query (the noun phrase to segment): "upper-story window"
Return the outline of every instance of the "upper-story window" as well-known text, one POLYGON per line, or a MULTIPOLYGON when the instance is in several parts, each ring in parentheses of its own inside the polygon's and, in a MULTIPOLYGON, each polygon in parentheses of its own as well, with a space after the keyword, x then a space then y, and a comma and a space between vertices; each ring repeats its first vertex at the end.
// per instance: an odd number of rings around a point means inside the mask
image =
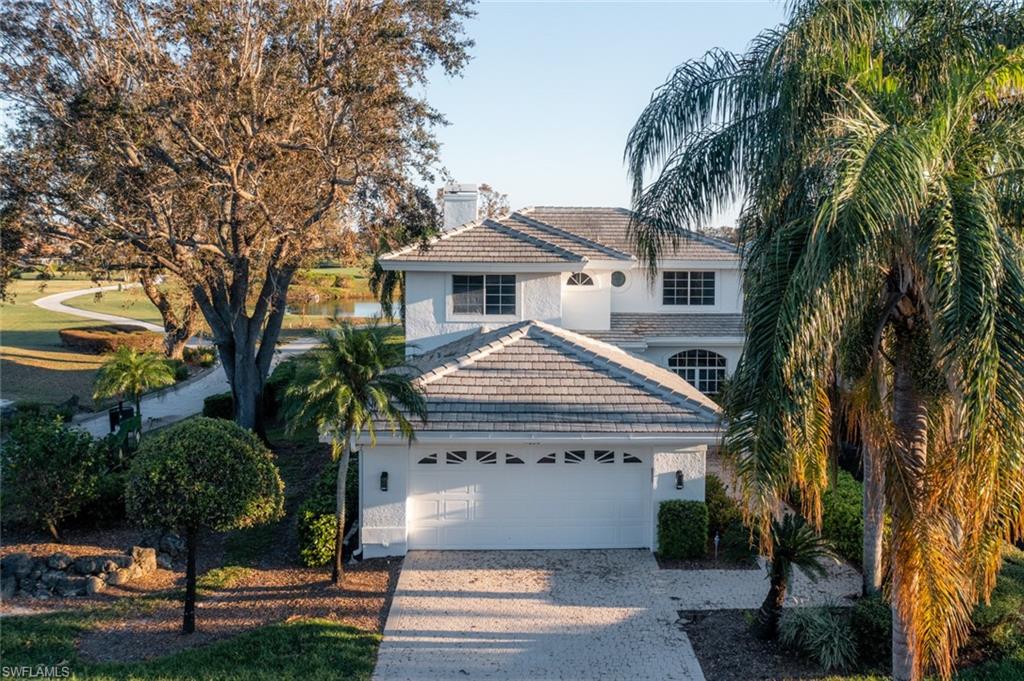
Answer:
POLYGON ((580 272, 571 274, 567 281, 567 286, 594 286, 594 282, 590 275, 580 272))
POLYGON ((715 272, 701 271, 666 271, 663 275, 663 305, 715 305, 715 272))
POLYGON ((516 277, 513 273, 501 275, 453 275, 452 280, 453 303, 451 311, 455 314, 510 315, 516 314, 516 277))

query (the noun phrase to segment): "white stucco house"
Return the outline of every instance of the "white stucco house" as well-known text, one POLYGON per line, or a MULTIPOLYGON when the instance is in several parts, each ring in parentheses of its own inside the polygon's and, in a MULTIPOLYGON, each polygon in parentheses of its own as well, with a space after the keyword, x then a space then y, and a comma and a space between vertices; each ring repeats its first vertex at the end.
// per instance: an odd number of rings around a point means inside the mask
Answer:
POLYGON ((740 254, 733 245, 694 233, 682 237, 663 261, 653 286, 631 249, 626 235, 631 213, 621 208, 528 208, 496 220, 476 220, 476 187, 456 184, 446 194, 444 234, 424 246, 413 246, 381 257, 383 267, 406 273, 406 334, 410 358, 425 393, 429 415, 412 444, 381 431, 375 448, 361 441, 359 533, 364 557, 398 555, 417 549, 654 548, 658 502, 668 499, 703 499, 706 451, 720 440, 720 410, 710 397, 734 368, 743 346, 740 254))

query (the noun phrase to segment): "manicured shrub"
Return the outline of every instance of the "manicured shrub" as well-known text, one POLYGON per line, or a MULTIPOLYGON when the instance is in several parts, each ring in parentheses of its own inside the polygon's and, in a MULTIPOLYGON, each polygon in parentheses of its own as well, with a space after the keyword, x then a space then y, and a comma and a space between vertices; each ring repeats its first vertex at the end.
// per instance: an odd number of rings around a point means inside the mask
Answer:
POLYGON ((4 488, 4 508, 5 518, 33 524, 48 530, 55 539, 59 539, 59 527, 62 521, 76 514, 83 505, 95 497, 101 466, 100 453, 96 443, 88 433, 64 425, 59 419, 42 417, 16 419, 2 450, 2 473, 4 488))
POLYGON ((819 664, 824 671, 843 670, 850 668, 856 661, 857 649, 854 635, 849 623, 835 608, 826 607, 791 608, 783 614, 779 626, 779 640, 781 644, 796 651, 819 664))
MULTIPOLYGON (((308 567, 316 567, 326 565, 334 555, 336 519, 335 483, 337 478, 337 464, 329 461, 307 497, 299 507, 297 515, 298 556, 301 564, 308 567)), ((348 470, 346 482, 346 533, 357 517, 356 511, 358 504, 358 454, 354 454, 348 470)))
POLYGON ((199 347, 186 347, 183 351, 183 358, 187 363, 206 368, 214 365, 216 361, 216 352, 214 348, 207 346, 201 346, 199 347))
POLYGON ((756 538, 752 538, 748 529, 738 520, 728 525, 719 535, 720 540, 718 550, 719 559, 723 561, 743 565, 754 566, 757 562, 758 554, 756 538))
POLYGON ((140 327, 129 325, 108 325, 99 327, 62 329, 58 332, 63 345, 87 353, 103 354, 116 351, 121 348, 129 348, 145 352, 162 352, 163 346, 164 334, 148 331, 140 327))
POLYGON ((185 538, 187 547, 186 593, 183 632, 192 633, 195 622, 196 558, 199 531, 206 529, 221 532, 263 524, 283 516, 283 485, 272 454, 255 434, 229 421, 199 417, 187 420, 157 432, 144 440, 131 466, 126 494, 127 513, 133 521, 145 527, 176 530, 185 538))
POLYGON ((185 380, 189 377, 189 370, 188 366, 184 361, 178 360, 168 360, 168 362, 173 369, 175 382, 179 382, 185 380))
POLYGON ((658 541, 659 553, 663 558, 676 559, 700 558, 705 555, 708 539, 708 511, 705 503, 696 501, 671 500, 661 502, 658 514, 658 541))
POLYGON ((822 498, 823 513, 822 522, 822 533, 834 546, 837 554, 858 567, 862 563, 863 547, 863 513, 862 486, 851 474, 844 470, 840 470, 835 484, 825 492, 822 498))
POLYGON ((854 635, 860 660, 867 665, 876 666, 885 666, 891 660, 891 643, 892 615, 890 605, 882 598, 872 597, 859 599, 850 613, 850 625, 854 635))
POLYGON ((204 399, 202 415, 206 417, 231 420, 233 419, 233 397, 231 391, 210 396, 204 399))
POLYGON ((278 364, 272 372, 265 383, 263 396, 264 418, 270 420, 275 419, 279 414, 284 402, 286 390, 294 378, 297 365, 295 357, 278 364))
POLYGON ((742 522, 742 512, 737 502, 727 494, 725 485, 719 477, 713 474, 708 474, 705 480, 705 502, 707 506, 709 527, 709 534, 712 538, 717 533, 721 536, 728 527, 742 522))

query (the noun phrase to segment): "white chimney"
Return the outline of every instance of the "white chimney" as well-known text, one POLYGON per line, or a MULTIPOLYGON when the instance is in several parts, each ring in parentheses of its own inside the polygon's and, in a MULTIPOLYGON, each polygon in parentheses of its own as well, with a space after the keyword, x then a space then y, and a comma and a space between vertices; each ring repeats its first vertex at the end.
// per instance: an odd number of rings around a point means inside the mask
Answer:
POLYGON ((476 184, 467 184, 449 183, 444 190, 444 202, 443 211, 444 223, 443 227, 445 231, 457 228, 469 223, 477 221, 478 217, 478 189, 476 184))

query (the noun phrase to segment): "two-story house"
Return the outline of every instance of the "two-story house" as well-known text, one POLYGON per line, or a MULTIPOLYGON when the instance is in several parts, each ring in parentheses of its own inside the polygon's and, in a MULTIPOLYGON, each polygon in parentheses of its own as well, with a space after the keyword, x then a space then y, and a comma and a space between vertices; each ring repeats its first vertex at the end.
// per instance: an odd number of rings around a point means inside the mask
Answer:
POLYGON ((683 235, 663 259, 653 280, 632 252, 627 233, 631 213, 621 208, 531 207, 498 219, 476 220, 475 186, 455 185, 446 193, 446 229, 439 238, 382 256, 382 267, 406 273, 405 329, 409 355, 427 399, 429 416, 411 445, 397 438, 383 438, 361 458, 361 538, 365 556, 400 554, 408 549, 565 548, 655 547, 655 519, 659 501, 673 498, 702 499, 706 449, 719 441, 720 411, 710 398, 734 368, 743 345, 740 255, 733 245, 695 233, 683 235))

